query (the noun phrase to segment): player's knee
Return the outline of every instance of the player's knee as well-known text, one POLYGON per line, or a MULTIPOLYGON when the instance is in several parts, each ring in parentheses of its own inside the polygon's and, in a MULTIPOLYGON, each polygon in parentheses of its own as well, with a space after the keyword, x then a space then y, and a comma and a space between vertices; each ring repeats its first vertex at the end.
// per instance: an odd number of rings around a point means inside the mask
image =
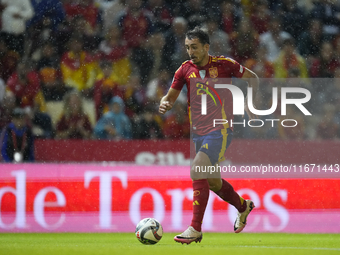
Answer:
POLYGON ((206 171, 201 171, 201 168, 195 165, 192 165, 190 173, 190 176, 192 180, 205 179, 207 179, 208 175, 206 171))
POLYGON ((215 191, 219 191, 221 189, 222 185, 222 183, 221 179, 217 178, 208 178, 208 181, 210 190, 215 191))

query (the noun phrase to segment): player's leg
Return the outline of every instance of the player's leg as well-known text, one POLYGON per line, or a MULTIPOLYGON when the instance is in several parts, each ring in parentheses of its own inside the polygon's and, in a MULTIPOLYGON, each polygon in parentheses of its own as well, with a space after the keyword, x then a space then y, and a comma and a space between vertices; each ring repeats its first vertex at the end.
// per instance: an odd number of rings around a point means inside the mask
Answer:
POLYGON ((201 227, 204 215, 205 210, 208 202, 209 196, 209 185, 207 177, 206 167, 211 166, 211 163, 209 157, 205 152, 199 151, 202 146, 203 140, 203 136, 199 139, 194 139, 195 144, 197 153, 191 165, 190 175, 191 175, 193 186, 193 216, 191 224, 188 229, 181 234, 174 237, 174 240, 177 242, 190 244, 192 242, 199 242, 202 240, 202 236, 201 227))
MULTIPOLYGON (((210 188, 215 193, 225 201, 234 206, 238 211, 238 215, 234 225, 234 230, 236 234, 242 231, 246 225, 247 217, 254 207, 254 203, 250 200, 245 200, 240 196, 238 194, 230 183, 223 179, 217 178, 209 178, 208 180, 210 188)), ((226 150, 229 146, 231 142, 232 138, 232 131, 229 129, 225 131, 220 131, 223 137, 220 149, 218 162, 224 160, 224 155, 226 150)))
POLYGON ((175 236, 174 240, 177 242, 190 244, 192 242, 199 242, 202 240, 202 236, 201 227, 204 215, 205 210, 208 202, 209 196, 209 184, 207 178, 207 173, 201 170, 208 166, 211 166, 210 160, 208 156, 204 152, 198 151, 193 161, 190 171, 193 185, 193 217, 189 228, 179 235, 175 236))

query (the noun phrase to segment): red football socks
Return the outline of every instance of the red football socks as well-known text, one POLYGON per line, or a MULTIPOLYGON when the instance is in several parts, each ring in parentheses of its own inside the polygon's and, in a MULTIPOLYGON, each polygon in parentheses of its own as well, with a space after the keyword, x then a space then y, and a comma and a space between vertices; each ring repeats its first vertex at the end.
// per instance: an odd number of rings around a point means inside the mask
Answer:
POLYGON ((208 202, 209 194, 209 187, 208 180, 206 179, 202 179, 198 180, 194 180, 193 183, 193 218, 191 224, 192 227, 196 230, 200 232, 201 232, 201 227, 204 214, 208 202))
POLYGON ((234 206, 239 212, 243 212, 245 211, 247 206, 245 200, 237 194, 231 184, 226 181, 223 178, 222 180, 222 186, 220 190, 216 192, 215 193, 225 201, 234 206))

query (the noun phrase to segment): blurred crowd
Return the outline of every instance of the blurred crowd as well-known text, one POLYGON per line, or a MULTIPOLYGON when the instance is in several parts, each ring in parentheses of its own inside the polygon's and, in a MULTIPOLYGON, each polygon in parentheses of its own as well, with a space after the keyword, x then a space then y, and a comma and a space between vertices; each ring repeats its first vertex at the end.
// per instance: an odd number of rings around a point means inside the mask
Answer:
MULTIPOLYGON (((186 0, 43 0, 0 0, 1 25, 0 46, 0 127, 2 131, 0 139, 16 143, 13 133, 19 132, 16 119, 23 119, 19 124, 29 130, 19 137, 22 141, 27 135, 47 139, 180 139, 190 137, 189 122, 186 111, 186 96, 182 93, 173 110, 161 117, 157 111, 160 100, 170 86, 174 72, 188 58, 184 44, 185 32, 199 25, 204 27, 210 35, 210 54, 228 56, 254 71, 262 78, 260 95, 261 109, 269 109, 271 104, 271 90, 274 78, 281 78, 286 81, 274 86, 301 86, 311 91, 313 101, 308 106, 314 117, 309 122, 296 107, 286 109, 288 118, 298 120, 299 125, 292 130, 278 125, 274 128, 235 128, 235 137, 240 138, 299 139, 340 139, 340 80, 335 78, 340 78, 340 3, 335 0, 281 0, 186 0)), ((272 117, 276 119, 283 119, 276 111, 272 117)))

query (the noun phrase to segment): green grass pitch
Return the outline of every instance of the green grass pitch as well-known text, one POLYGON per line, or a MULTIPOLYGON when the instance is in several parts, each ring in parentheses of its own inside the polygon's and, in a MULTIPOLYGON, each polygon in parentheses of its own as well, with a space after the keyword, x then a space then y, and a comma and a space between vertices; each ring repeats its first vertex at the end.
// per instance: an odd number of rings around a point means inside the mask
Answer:
POLYGON ((329 255, 336 254, 340 254, 340 234, 293 234, 271 233, 260 234, 254 233, 242 233, 238 234, 228 233, 204 233, 202 242, 199 244, 193 243, 189 245, 182 245, 173 241, 174 233, 166 233, 158 244, 149 246, 140 244, 133 233, 96 233, 98 234, 70 233, 36 234, 29 233, 21 234, 6 234, 2 233, 0 236, 0 255, 73 255, 77 254, 86 255, 94 254, 99 255, 111 255, 115 254, 130 255, 148 254, 163 255, 182 255, 237 254, 290 254, 288 255, 297 254, 325 254, 329 255))

